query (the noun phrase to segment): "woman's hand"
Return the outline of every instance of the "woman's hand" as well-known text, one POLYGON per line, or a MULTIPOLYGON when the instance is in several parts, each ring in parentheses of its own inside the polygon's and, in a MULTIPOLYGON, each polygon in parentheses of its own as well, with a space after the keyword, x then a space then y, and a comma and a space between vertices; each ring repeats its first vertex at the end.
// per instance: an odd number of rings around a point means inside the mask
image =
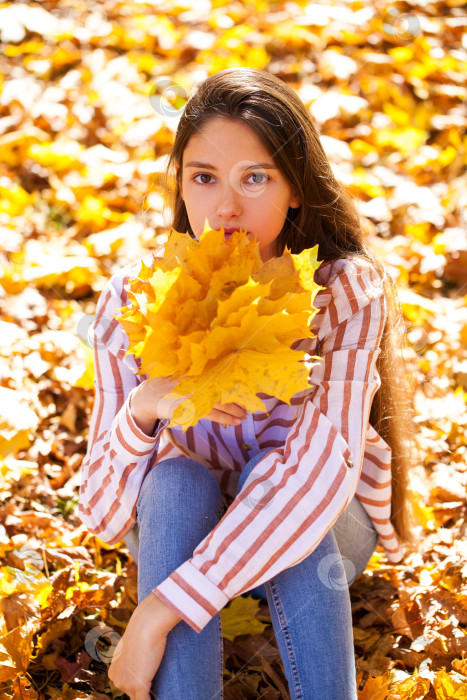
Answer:
MULTIPOLYGON (((135 392, 132 402, 132 414, 135 421, 146 434, 151 435, 156 419, 171 419, 175 410, 187 397, 180 396, 174 390, 179 381, 166 378, 157 378, 143 381, 135 392)), ((226 425, 238 425, 247 417, 248 413, 244 407, 236 403, 223 404, 217 401, 211 412, 203 418, 226 425)))
POLYGON ((160 665, 165 651, 167 633, 182 619, 155 594, 151 592, 135 609, 131 617, 124 634, 116 646, 108 673, 109 678, 117 688, 123 691, 133 700, 150 700, 150 692, 152 681, 160 665))

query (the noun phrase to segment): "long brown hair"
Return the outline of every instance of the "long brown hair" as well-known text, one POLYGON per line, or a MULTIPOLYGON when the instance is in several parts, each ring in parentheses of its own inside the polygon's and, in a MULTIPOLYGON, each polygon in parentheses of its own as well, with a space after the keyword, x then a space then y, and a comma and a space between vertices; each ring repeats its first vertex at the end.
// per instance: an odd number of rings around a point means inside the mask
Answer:
POLYGON ((170 207, 173 212, 173 228, 194 237, 181 194, 182 160, 184 150, 192 136, 214 117, 223 117, 241 121, 251 128, 262 142, 302 203, 298 208, 289 208, 283 227, 272 247, 273 255, 281 256, 286 246, 295 254, 318 243, 318 258, 324 262, 355 255, 362 256, 372 263, 384 280, 388 311, 376 367, 382 381, 372 403, 370 422, 392 449, 392 497, 391 520, 399 536, 410 548, 413 542, 412 513, 408 496, 408 481, 412 450, 410 444, 411 411, 404 379, 406 371, 401 369, 402 358, 396 355, 395 348, 400 346, 403 325, 393 285, 383 266, 373 253, 351 196, 336 179, 320 141, 319 136, 308 111, 295 92, 284 82, 272 74, 256 69, 240 68, 223 70, 209 77, 197 86, 186 104, 179 123, 166 171, 166 183, 174 177, 175 164, 181 165, 175 173, 175 187, 167 186, 170 207))

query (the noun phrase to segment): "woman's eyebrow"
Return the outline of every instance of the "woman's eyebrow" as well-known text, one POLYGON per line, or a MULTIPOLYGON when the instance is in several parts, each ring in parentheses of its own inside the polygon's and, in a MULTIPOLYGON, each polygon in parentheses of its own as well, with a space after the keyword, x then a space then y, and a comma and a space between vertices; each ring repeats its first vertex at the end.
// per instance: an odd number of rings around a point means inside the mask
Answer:
MULTIPOLYGON (((217 168, 210 164, 197 161, 191 161, 187 163, 186 162, 185 167, 191 167, 204 168, 212 170, 217 170, 217 168)), ((262 162, 248 167, 246 170, 255 169, 253 168, 261 167, 265 169, 277 169, 277 167, 274 163, 262 162)))

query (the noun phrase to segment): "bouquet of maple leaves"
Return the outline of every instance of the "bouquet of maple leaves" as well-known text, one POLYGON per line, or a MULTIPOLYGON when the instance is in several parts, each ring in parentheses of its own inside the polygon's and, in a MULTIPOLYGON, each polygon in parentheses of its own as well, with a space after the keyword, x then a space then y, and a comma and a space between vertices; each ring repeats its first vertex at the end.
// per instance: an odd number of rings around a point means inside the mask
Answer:
POLYGON ((216 403, 238 402, 249 411, 265 410, 265 404, 256 396, 260 391, 290 404, 292 395, 308 388, 309 362, 305 364, 305 353, 289 347, 298 339, 314 337, 309 325, 317 311, 313 306, 314 297, 322 287, 314 283, 314 272, 320 263, 317 259, 317 246, 292 255, 287 246, 282 256, 262 262, 257 241, 249 237, 246 230, 238 229, 226 240, 223 231, 210 228, 207 221, 199 241, 172 229, 162 257, 154 256, 152 266, 143 263, 137 278, 129 282, 128 295, 130 303, 119 309, 123 314, 113 316, 121 323, 129 339, 127 354, 142 359, 138 374, 148 375, 149 379, 166 377, 177 381, 176 394, 187 398, 178 405, 168 426, 183 425, 184 431, 211 412, 216 403))

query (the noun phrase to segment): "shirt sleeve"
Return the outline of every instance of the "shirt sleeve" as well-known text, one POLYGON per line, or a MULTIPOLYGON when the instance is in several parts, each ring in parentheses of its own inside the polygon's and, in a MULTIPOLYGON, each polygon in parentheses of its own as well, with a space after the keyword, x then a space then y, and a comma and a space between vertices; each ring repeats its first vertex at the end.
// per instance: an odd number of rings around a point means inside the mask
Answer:
POLYGON ((362 466, 366 434, 372 400, 381 383, 376 364, 386 313, 386 303, 382 281, 368 263, 348 261, 326 289, 326 304, 320 309, 321 321, 318 334, 319 361, 310 368, 310 388, 304 395, 284 444, 265 455, 252 470, 240 492, 217 525, 199 544, 192 556, 152 591, 198 632, 234 597, 263 583, 284 570, 301 562, 316 548, 355 494, 362 466))
POLYGON ((134 421, 131 411, 132 396, 142 378, 134 373, 138 370, 134 355, 124 357, 129 341, 120 323, 110 316, 127 303, 126 294, 116 286, 116 282, 112 278, 102 292, 97 305, 91 336, 94 349, 95 389, 95 399, 91 418, 87 451, 81 467, 81 480, 78 504, 78 515, 87 529, 106 543, 113 544, 120 542, 136 521, 136 505, 141 485, 149 466, 151 457, 157 449, 160 436, 168 421, 157 421, 152 436, 146 435, 134 421))

